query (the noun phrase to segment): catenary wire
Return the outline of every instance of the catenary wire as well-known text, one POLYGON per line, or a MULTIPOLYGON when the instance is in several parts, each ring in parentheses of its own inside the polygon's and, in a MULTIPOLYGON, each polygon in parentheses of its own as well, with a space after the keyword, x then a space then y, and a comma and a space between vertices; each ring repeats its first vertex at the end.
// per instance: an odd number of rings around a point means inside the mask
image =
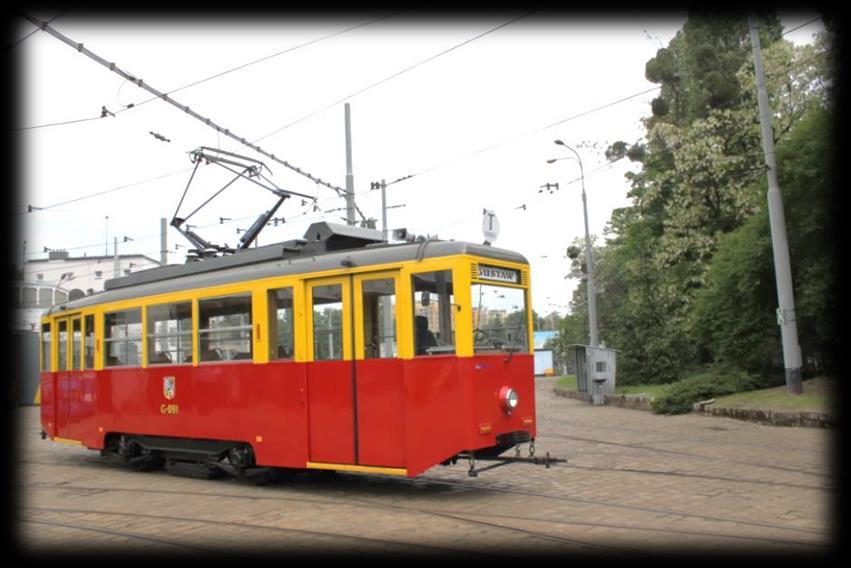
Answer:
POLYGON ((255 143, 274 135, 309 118, 343 102, 367 91, 401 75, 417 67, 434 60, 472 42, 498 30, 532 14, 534 11, 519 16, 453 46, 452 47, 418 62, 376 82, 347 95, 325 106, 262 136, 254 141, 255 143))
MULTIPOLYGON (((168 91, 169 95, 173 94, 223 76, 238 70, 244 69, 252 65, 263 62, 276 57, 349 32, 387 18, 395 14, 380 16, 380 17, 348 27, 344 29, 300 44, 286 49, 240 65, 168 91)), ((115 112, 116 115, 132 108, 136 108, 161 97, 155 96, 138 103, 132 103, 115 112)))
POLYGON ((159 98, 218 131, 295 172, 319 184, 335 190, 340 195, 345 194, 345 190, 319 178, 287 161, 283 160, 239 136, 217 124, 210 119, 202 116, 188 106, 179 103, 168 95, 152 87, 139 78, 133 76, 121 69, 114 63, 109 62, 88 49, 81 43, 77 43, 59 32, 46 23, 38 20, 28 15, 24 15, 27 19, 40 26, 42 30, 46 32, 120 76, 130 80, 138 86, 154 94, 159 98))

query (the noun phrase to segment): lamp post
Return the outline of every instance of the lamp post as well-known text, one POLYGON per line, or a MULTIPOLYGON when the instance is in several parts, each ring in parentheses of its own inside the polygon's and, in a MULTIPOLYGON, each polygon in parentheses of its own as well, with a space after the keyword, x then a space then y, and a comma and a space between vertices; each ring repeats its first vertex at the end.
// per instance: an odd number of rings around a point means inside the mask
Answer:
MULTIPOLYGON (((587 211, 587 201, 584 183, 584 170, 581 159, 577 151, 559 139, 553 142, 570 150, 574 153, 580 166, 583 208, 585 229, 586 261, 587 283, 587 295, 589 318, 590 344, 593 349, 599 347, 597 325, 596 302, 596 295, 593 276, 593 263, 587 211)), ((547 163, 553 163, 565 158, 547 160, 547 163)), ((571 156, 566 159, 572 159, 571 156)))

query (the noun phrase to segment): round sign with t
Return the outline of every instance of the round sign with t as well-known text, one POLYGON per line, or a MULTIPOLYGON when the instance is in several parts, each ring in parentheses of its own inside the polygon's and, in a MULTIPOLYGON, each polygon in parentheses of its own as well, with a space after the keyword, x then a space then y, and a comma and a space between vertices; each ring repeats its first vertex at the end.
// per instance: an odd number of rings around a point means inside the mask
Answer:
POLYGON ((499 230, 499 224, 498 219, 494 211, 485 209, 483 211, 483 219, 482 228, 485 239, 485 244, 490 244, 498 238, 499 230))

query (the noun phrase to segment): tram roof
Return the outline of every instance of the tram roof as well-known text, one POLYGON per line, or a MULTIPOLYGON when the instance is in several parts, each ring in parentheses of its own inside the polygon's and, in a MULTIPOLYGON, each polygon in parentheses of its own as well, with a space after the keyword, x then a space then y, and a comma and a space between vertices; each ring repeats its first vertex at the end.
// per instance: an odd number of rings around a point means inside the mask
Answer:
POLYGON ((344 266, 359 267, 467 254, 485 258, 528 264, 527 258, 515 252, 490 246, 460 241, 425 240, 398 244, 379 242, 360 247, 310 254, 293 254, 292 241, 252 249, 228 256, 175 265, 153 268, 108 281, 105 291, 52 307, 43 314, 48 315, 58 309, 71 310, 102 303, 220 285, 265 278, 328 271, 344 266))

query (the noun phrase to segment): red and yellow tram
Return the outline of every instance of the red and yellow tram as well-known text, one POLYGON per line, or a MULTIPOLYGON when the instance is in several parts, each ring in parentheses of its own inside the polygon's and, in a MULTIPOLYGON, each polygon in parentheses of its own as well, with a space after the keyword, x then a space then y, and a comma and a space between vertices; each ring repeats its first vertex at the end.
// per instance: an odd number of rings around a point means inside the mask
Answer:
POLYGON ((377 231, 316 222, 302 239, 246 250, 233 255, 153 269, 110 280, 102 292, 53 307, 43 316, 41 342, 41 436, 94 449, 141 467, 198 467, 239 473, 251 468, 327 469, 416 476, 438 464, 454 463, 459 457, 492 458, 520 444, 535 442, 536 426, 528 262, 519 253, 464 242, 427 240, 388 245, 377 231))

